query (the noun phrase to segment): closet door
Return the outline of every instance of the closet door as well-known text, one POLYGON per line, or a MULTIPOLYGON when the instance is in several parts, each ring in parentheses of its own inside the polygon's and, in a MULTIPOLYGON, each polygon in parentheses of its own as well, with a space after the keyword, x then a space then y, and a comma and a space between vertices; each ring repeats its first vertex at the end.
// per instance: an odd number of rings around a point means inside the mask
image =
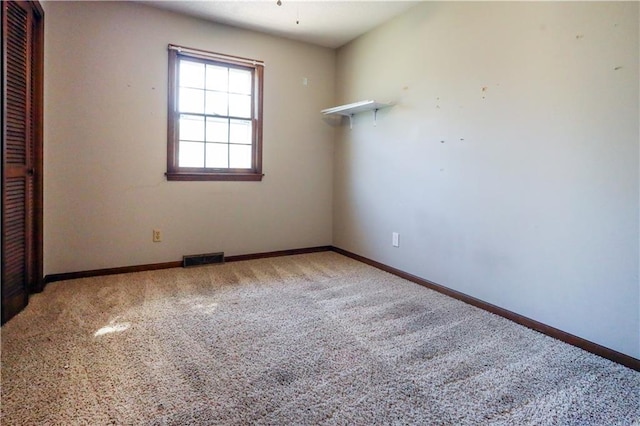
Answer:
POLYGON ((42 275, 41 263, 42 203, 42 140, 41 136, 42 116, 42 14, 39 4, 31 2, 3 1, 2 6, 3 35, 2 40, 3 61, 2 65, 3 89, 2 200, 2 323, 14 316, 28 303, 28 293, 41 289, 42 275))

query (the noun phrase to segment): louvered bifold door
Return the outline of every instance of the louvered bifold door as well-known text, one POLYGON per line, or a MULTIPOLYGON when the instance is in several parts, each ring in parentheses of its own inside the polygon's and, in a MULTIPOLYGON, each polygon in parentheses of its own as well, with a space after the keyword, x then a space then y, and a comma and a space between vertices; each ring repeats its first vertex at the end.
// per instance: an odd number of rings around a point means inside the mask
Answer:
POLYGON ((4 88, 4 131, 3 180, 2 244, 2 319, 3 323, 20 311, 27 304, 33 252, 33 202, 34 174, 32 108, 33 96, 32 89, 32 41, 33 15, 30 5, 24 2, 3 2, 3 45, 5 57, 3 74, 4 88))

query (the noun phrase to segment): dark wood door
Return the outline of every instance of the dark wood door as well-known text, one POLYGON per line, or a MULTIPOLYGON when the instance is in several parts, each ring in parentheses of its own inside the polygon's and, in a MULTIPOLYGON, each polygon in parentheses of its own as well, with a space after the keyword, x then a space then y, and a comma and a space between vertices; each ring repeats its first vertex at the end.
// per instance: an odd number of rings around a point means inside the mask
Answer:
POLYGON ((28 293, 41 289, 42 283, 41 253, 42 215, 42 140, 41 136, 42 116, 41 92, 42 84, 42 11, 37 2, 2 1, 3 97, 2 194, 2 324, 25 307, 28 302, 28 293))

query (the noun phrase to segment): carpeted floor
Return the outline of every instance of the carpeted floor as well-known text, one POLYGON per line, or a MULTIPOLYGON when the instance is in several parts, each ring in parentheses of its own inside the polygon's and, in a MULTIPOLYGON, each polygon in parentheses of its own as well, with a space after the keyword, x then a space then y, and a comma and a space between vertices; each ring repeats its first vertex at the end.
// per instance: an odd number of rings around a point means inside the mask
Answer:
POLYGON ((218 425, 262 424, 279 425, 347 424, 352 425, 401 424, 437 425, 496 424, 621 425, 640 424, 640 373, 634 371, 522 327, 504 319, 331 252, 327 252, 186 269, 176 269, 75 280, 50 284, 42 294, 33 296, 27 309, 2 327, 2 424, 172 425, 195 424, 218 425))

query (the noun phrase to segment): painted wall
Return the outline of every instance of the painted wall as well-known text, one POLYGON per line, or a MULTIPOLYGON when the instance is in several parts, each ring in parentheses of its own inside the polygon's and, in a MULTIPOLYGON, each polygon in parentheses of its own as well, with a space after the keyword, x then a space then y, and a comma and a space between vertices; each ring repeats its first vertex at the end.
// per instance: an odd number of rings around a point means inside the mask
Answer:
POLYGON ((438 283, 640 359, 639 208, 639 3, 531 2, 436 3, 426 2, 338 50, 336 89, 339 104, 366 99, 398 102, 393 108, 379 111, 377 128, 368 114, 357 114, 352 131, 344 124, 337 139, 334 168, 334 245, 438 283), (391 247, 391 233, 400 232, 400 248, 391 247))
POLYGON ((242 254, 332 244, 332 169, 334 129, 323 124, 318 111, 334 103, 335 51, 301 43, 201 21, 133 3, 103 2, 45 2, 46 26, 44 139, 45 151, 45 274, 68 272, 181 260, 182 255, 224 250, 227 255, 242 254), (261 182, 169 182, 165 181, 167 132, 167 47, 169 43, 262 60, 266 62, 265 77, 263 170, 266 178, 261 182), (162 229, 163 243, 152 243, 152 228, 162 229), (301 84, 305 76, 309 85, 301 84))

